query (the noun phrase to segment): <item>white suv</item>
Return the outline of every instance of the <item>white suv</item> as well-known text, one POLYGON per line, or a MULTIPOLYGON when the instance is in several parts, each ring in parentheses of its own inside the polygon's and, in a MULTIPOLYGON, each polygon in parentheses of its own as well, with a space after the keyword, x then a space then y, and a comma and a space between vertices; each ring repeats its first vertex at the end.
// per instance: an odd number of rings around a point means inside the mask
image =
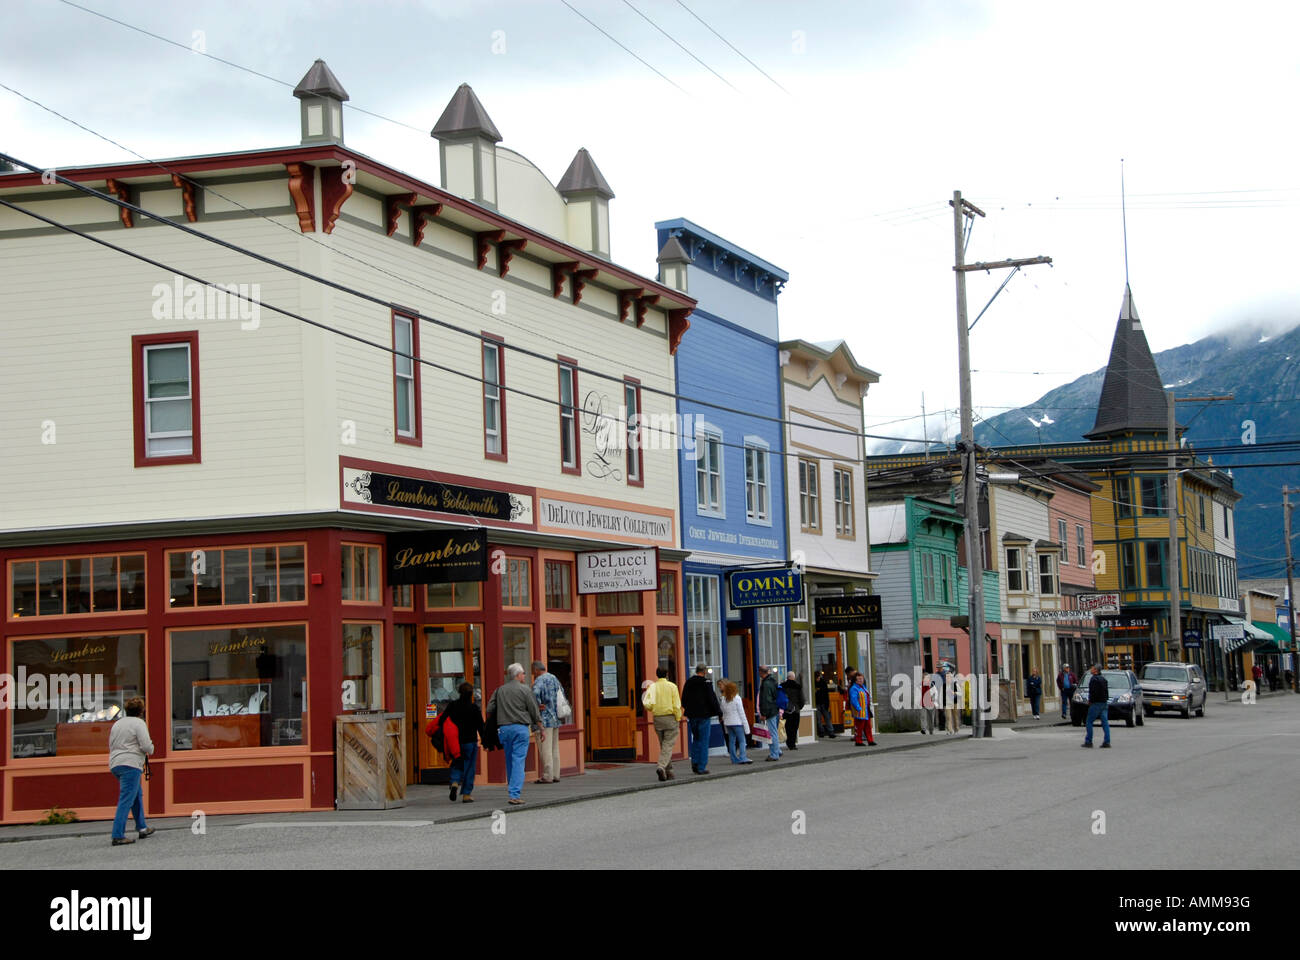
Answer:
POLYGON ((1141 678, 1144 714, 1149 718, 1157 710, 1178 710, 1183 718, 1189 718, 1193 709, 1198 717, 1204 716, 1207 694, 1207 687, 1201 668, 1193 663, 1171 662, 1150 662, 1143 667, 1141 678))

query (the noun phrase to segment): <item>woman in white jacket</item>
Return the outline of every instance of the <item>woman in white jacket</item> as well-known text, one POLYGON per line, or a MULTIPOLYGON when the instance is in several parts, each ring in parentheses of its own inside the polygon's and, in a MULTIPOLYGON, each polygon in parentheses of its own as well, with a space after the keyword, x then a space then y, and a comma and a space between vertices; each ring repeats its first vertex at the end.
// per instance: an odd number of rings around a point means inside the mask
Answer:
POLYGON ((746 743, 750 729, 742 699, 738 695, 738 687, 734 682, 725 679, 720 683, 722 719, 726 736, 726 745, 732 764, 748 764, 754 762, 747 758, 746 743))
POLYGON ((126 716, 119 719, 111 726, 109 740, 109 764, 111 772, 119 780, 119 797, 112 832, 112 845, 132 844, 135 839, 124 836, 128 811, 133 814, 139 837, 143 839, 153 834, 155 829, 146 825, 143 807, 141 780, 146 757, 153 754, 154 748, 144 718, 144 699, 134 698, 125 703, 126 716))

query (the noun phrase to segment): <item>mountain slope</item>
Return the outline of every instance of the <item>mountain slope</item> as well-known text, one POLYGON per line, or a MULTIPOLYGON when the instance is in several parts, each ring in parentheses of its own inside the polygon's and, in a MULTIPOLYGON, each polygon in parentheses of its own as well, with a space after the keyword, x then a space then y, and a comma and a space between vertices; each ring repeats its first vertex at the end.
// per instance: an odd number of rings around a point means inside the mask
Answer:
MULTIPOLYGON (((1178 397, 1233 394, 1234 402, 1178 405, 1178 424, 1186 426, 1187 443, 1201 447, 1241 443, 1252 422, 1256 442, 1300 439, 1300 326, 1274 337, 1249 328, 1207 338, 1153 355, 1163 381, 1178 397)), ((1053 390, 1032 404, 976 423, 977 442, 987 446, 1076 441, 1092 429, 1105 371, 1100 369, 1053 390)), ((1282 575, 1284 550, 1282 530, 1281 489, 1284 484, 1300 486, 1300 466, 1241 469, 1234 472, 1235 488, 1244 495, 1235 512, 1240 578, 1282 575)), ((1220 466, 1249 462, 1300 461, 1294 452, 1248 457, 1221 454, 1213 459, 1220 466)))

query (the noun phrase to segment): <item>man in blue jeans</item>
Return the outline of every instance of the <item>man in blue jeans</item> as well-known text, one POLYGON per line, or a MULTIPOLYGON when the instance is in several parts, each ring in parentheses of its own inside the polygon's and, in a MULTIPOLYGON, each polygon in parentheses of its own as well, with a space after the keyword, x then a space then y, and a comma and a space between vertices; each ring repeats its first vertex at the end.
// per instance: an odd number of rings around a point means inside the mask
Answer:
POLYGON ((1093 745, 1093 725, 1096 718, 1100 717, 1104 735, 1103 748, 1110 748, 1110 730, 1108 721, 1109 699, 1108 683, 1100 672, 1100 665, 1094 664, 1090 669, 1091 676, 1088 683, 1089 697, 1089 706, 1087 716, 1086 738, 1082 746, 1090 749, 1093 745))
POLYGON ((507 669, 505 683, 494 691, 487 709, 489 719, 495 714, 499 736, 505 757, 510 805, 521 805, 525 802, 521 796, 531 729, 543 730, 543 722, 536 700, 527 684, 524 667, 518 663, 511 663, 507 669))
POLYGON ((698 775, 709 774, 708 765, 712 720, 715 716, 721 718, 721 707, 712 683, 708 678, 708 667, 702 664, 696 666, 694 675, 685 682, 681 694, 682 707, 688 723, 689 750, 692 772, 698 775))
POLYGON ((760 666, 759 671, 760 681, 759 712, 765 722, 769 735, 769 756, 765 758, 768 762, 779 760, 781 755, 779 732, 780 712, 777 702, 778 685, 775 676, 767 666, 760 666))

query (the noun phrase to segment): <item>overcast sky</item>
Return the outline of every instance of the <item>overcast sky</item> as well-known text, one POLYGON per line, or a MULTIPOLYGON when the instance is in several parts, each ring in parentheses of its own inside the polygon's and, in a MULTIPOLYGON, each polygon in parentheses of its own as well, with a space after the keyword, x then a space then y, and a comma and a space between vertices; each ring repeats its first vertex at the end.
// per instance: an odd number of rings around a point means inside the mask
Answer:
MULTIPOLYGON (((931 2, 767 3, 720 0, 568 0, 395 3, 207 2, 135 3, 85 0, 82 5, 293 84, 319 56, 328 62, 358 106, 413 126, 415 130, 348 111, 344 122, 350 147, 437 184, 437 149, 428 131, 459 83, 470 82, 510 146, 532 160, 555 182, 579 146, 587 147, 618 196, 611 204, 613 259, 643 273, 654 273, 655 220, 685 216, 791 273, 779 305, 783 338, 846 339, 859 361, 882 376, 867 398, 868 424, 919 415, 922 391, 937 434, 940 410, 957 404, 951 195, 956 188, 989 215, 976 223, 967 260, 1049 255, 1056 265, 1029 267, 1014 278, 972 333, 975 404, 986 417, 1105 364, 1124 287, 1124 262, 1119 203, 1120 159, 1127 161, 1129 274, 1150 345, 1159 351, 1244 322, 1289 327, 1300 321, 1295 218, 1300 206, 1295 96, 1300 78, 1300 5, 1289 3, 931 2), (575 8, 670 79, 659 76, 574 12, 575 8)), ((286 145, 299 139, 298 105, 288 88, 115 25, 58 0, 34 0, 7 8, 0 42, 0 81, 151 158, 286 145)), ((48 167, 125 160, 130 155, 0 90, 0 148, 48 167)), ((972 320, 1003 278, 976 274, 968 284, 972 320)), ((917 418, 878 427, 878 432, 919 437, 917 418)))

